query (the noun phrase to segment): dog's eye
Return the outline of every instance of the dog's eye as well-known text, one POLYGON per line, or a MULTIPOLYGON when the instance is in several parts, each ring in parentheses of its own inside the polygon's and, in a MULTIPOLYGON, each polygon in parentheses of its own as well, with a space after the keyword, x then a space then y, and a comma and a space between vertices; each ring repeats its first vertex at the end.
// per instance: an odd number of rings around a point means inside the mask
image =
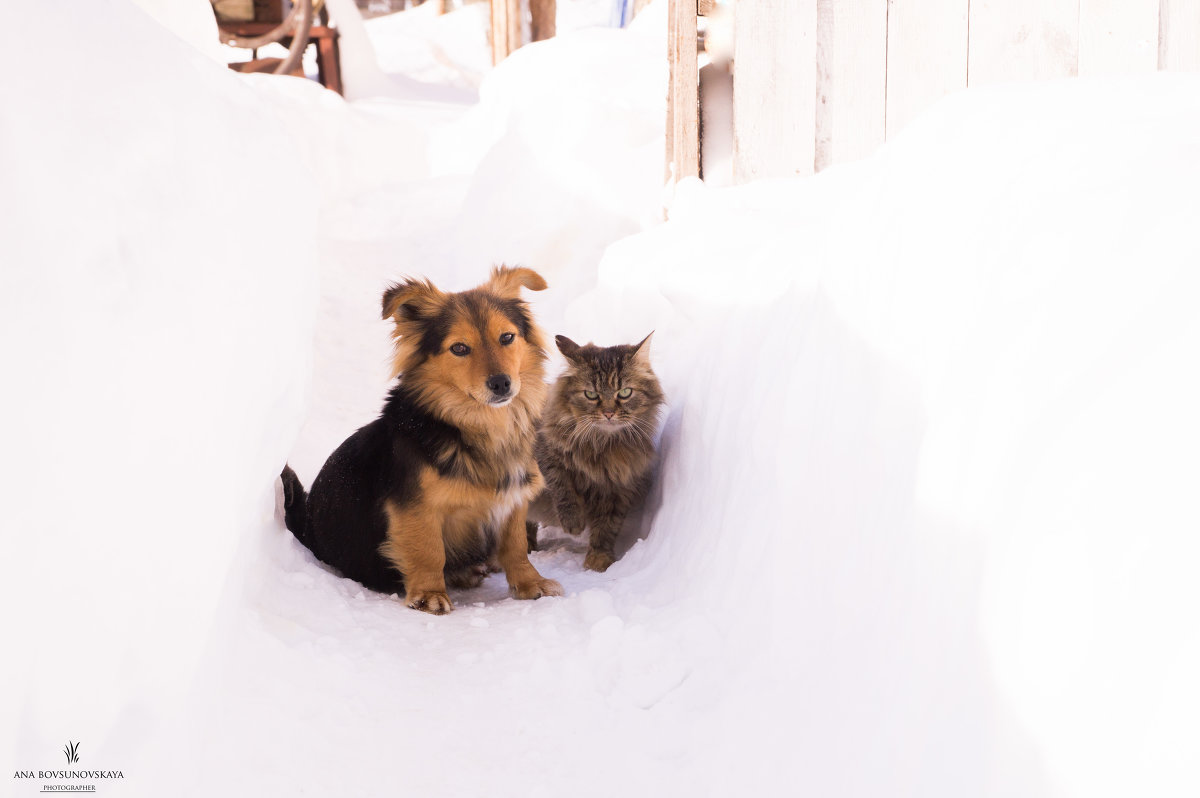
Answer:
POLYGON ((594 401, 599 399, 599 394, 595 392, 591 391, 584 391, 584 394, 587 399, 594 401))
POLYGON ((631 396, 633 392, 632 388, 626 387, 619 391, 617 395, 619 399, 627 399, 631 396))
POLYGON ((515 334, 511 332, 508 332, 501 335, 499 339, 500 344, 507 346, 513 342, 515 338, 515 334))
POLYGON ((450 352, 459 357, 467 356, 470 352, 470 347, 463 343, 459 342, 450 346, 450 352))

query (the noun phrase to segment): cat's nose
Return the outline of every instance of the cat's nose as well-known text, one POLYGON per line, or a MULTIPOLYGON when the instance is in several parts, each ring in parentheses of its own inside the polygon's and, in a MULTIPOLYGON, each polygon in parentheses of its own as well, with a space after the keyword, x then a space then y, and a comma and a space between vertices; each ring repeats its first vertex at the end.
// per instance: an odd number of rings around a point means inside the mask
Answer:
POLYGON ((489 377, 486 382, 486 387, 496 396, 501 397, 505 396, 510 392, 511 386, 511 380, 508 374, 497 374, 489 377))
POLYGON ((603 414, 606 420, 611 420, 615 414, 615 411, 603 411, 603 414))

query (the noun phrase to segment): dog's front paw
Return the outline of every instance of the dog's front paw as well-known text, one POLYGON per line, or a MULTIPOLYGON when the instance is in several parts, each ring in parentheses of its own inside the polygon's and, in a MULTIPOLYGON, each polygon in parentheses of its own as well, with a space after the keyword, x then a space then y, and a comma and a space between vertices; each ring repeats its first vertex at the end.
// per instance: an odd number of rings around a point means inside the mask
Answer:
POLYGON ((615 560, 611 552, 593 548, 588 551, 583 564, 585 569, 600 572, 604 572, 612 565, 615 560))
POLYGON ((545 596, 561 596, 565 594, 561 584, 554 580, 544 578, 512 586, 513 593, 517 599, 527 600, 536 599, 545 596))
POLYGON ((406 603, 408 607, 437 615, 447 614, 453 610, 453 606, 447 594, 441 591, 415 591, 406 595, 406 603))

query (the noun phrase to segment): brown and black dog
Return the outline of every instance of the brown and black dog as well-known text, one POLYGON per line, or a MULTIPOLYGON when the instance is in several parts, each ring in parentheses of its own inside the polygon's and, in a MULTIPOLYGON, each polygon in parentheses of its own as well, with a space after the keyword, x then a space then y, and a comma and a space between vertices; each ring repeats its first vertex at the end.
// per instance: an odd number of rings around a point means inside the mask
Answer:
POLYGON ((563 595, 559 583, 541 576, 527 558, 525 525, 527 505, 545 484, 532 453, 537 425, 546 397, 544 338, 520 296, 520 289, 544 290, 545 280, 529 268, 496 267, 485 284, 462 293, 444 293, 427 281, 410 280, 390 287, 383 295, 383 318, 394 321, 395 355, 393 376, 399 375, 379 418, 358 430, 326 460, 308 495, 290 467, 283 469, 286 525, 318 558, 375 591, 404 593, 407 606, 440 615, 453 609, 445 587, 478 584, 486 574, 488 561, 498 560, 517 599, 563 595))

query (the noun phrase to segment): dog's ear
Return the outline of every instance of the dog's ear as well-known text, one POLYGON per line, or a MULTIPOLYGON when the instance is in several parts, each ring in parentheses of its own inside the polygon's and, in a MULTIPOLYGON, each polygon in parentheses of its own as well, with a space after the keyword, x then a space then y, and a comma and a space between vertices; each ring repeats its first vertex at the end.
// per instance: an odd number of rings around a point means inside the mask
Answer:
POLYGON ((581 347, 575 342, 563 335, 555 335, 555 341, 556 345, 560 352, 568 359, 574 359, 578 354, 581 347))
POLYGON ((382 300, 382 318, 386 320, 391 319, 399 323, 403 321, 414 321, 432 316, 444 299, 444 294, 427 280, 408 279, 400 283, 393 284, 384 292, 382 300))
POLYGON ((547 283, 537 272, 525 267, 510 267, 501 265, 493 268, 489 281, 480 287, 499 296, 510 299, 519 298, 521 286, 536 291, 547 289, 547 283))
POLYGON ((654 332, 653 331, 634 347, 634 359, 643 366, 650 367, 649 355, 650 349, 650 342, 654 332))

